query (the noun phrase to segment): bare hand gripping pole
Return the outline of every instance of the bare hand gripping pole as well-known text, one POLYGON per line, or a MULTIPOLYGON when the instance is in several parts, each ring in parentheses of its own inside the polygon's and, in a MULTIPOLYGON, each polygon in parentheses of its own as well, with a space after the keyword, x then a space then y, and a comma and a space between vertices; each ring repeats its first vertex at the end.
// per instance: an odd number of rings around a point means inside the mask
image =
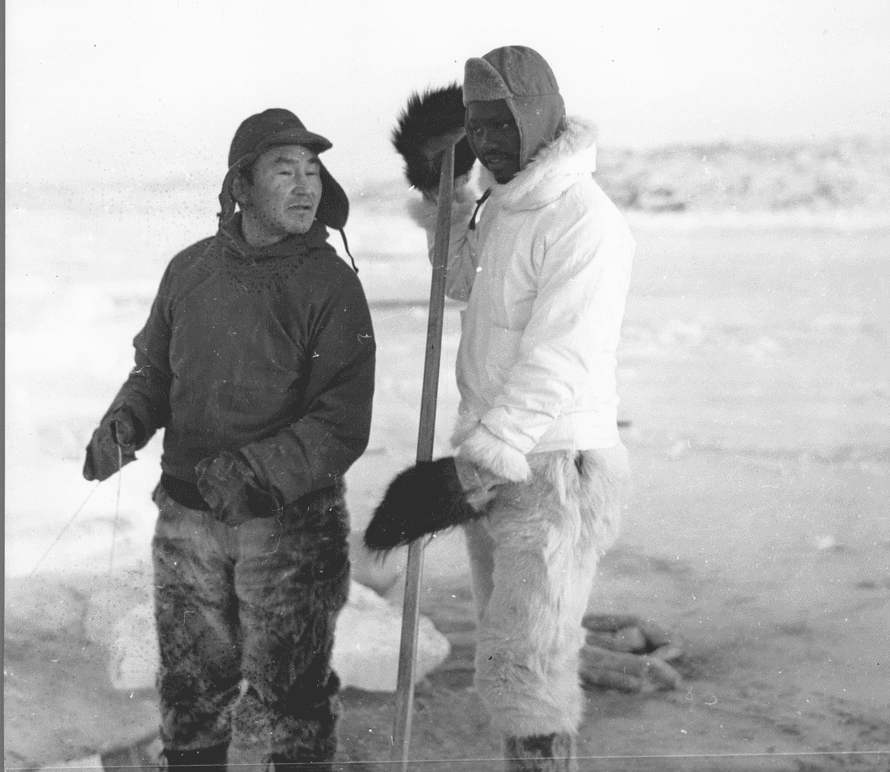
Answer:
MULTIPOLYGON (((432 460, 444 310, 445 284, 451 222, 455 148, 451 142, 443 151, 439 186, 437 220, 432 265, 432 274, 417 453, 417 461, 432 460)), ((420 587, 423 565, 423 542, 419 540, 409 544, 403 613, 391 761, 401 762, 401 770, 407 770, 413 707, 420 600, 420 587)), ((455 136, 454 143, 462 137, 455 136)))

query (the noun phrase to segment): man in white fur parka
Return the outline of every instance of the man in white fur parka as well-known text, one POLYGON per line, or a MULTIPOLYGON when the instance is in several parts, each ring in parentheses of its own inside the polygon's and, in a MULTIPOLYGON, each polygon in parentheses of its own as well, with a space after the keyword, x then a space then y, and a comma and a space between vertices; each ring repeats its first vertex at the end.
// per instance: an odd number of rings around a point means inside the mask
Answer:
MULTIPOLYGON (((595 181, 595 126, 587 120, 567 116, 555 77, 547 62, 531 48, 508 45, 466 62, 463 89, 465 138, 482 167, 480 174, 456 174, 446 294, 466 303, 456 369, 461 399, 454 444, 457 476, 468 500, 482 516, 464 525, 478 617, 475 684, 496 728, 504 736, 506 767, 510 772, 577 769, 574 745, 584 706, 577 668, 585 634, 581 625, 591 592, 598 558, 618 536, 621 494, 628 476, 627 454, 617 430, 616 357, 635 245, 624 218, 595 181)), ((435 229, 436 172, 412 213, 427 230, 431 248, 435 229)), ((408 164, 428 159, 435 172, 438 151, 458 135, 433 128, 408 164)))

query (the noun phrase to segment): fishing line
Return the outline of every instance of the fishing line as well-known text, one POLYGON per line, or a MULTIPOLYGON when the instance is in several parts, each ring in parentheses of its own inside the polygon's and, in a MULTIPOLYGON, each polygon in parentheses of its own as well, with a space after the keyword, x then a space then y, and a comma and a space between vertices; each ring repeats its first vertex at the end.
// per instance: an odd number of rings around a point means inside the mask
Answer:
POLYGON ((116 497, 115 510, 111 538, 111 544, 109 560, 109 577, 112 574, 116 535, 120 509, 120 502, 122 483, 122 449, 120 445, 117 445, 118 461, 118 483, 116 497))
POLYGON ((56 544, 61 538, 77 516, 95 492, 101 483, 96 481, 96 484, 54 540, 34 567, 28 577, 32 578, 43 561, 56 544))

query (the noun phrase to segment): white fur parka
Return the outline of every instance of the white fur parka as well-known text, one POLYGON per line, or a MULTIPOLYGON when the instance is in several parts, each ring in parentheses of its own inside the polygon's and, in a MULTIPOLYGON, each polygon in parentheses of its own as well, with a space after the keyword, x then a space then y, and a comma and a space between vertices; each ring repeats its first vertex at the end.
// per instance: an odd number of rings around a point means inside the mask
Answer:
MULTIPOLYGON (((497 185, 483 168, 480 177, 483 186, 491 185, 491 194, 477 212, 475 228, 467 228, 475 205, 476 190, 465 180, 457 180, 446 290, 449 297, 466 302, 457 365, 461 418, 454 441, 457 446, 476 430, 493 455, 510 457, 545 451, 599 449, 617 446, 616 355, 635 245, 623 216, 592 178, 596 155, 594 126, 581 118, 570 118, 564 131, 507 184, 497 185)), ((415 219, 427 228, 432 248, 436 218, 428 205, 414 209, 415 219)))

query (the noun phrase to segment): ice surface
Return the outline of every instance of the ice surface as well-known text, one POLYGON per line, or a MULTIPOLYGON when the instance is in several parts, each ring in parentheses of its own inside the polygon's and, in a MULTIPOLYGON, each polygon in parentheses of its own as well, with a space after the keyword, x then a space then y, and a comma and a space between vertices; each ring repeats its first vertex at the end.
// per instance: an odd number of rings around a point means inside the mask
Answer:
MULTIPOLYGON (((653 449, 680 463, 702 448, 781 466, 787 460, 849 464, 865 470, 884 468, 890 456, 890 359, 886 350, 890 334, 890 230, 859 222, 800 226, 792 222, 721 223, 643 218, 635 223, 638 251, 619 360, 620 413, 633 421, 625 439, 640 449, 653 449)), ((110 681, 126 689, 147 684, 154 655, 148 647, 149 547, 155 514, 149 495, 158 478, 158 437, 119 476, 97 486, 81 479, 83 450, 90 433, 131 366, 131 340, 143 322, 166 261, 180 247, 210 232, 213 217, 183 216, 169 223, 136 208, 80 217, 59 211, 13 210, 7 222, 6 474, 5 557, 7 621, 14 621, 15 645, 65 646, 85 635, 112 653, 110 681), (118 644, 130 635, 136 648, 118 644)), ((381 359, 370 449, 347 478, 354 527, 360 530, 389 478, 413 460, 429 273, 422 236, 406 219, 387 213, 365 217, 356 209, 349 241, 372 305, 381 359)), ((367 688, 391 687, 395 654, 398 613, 355 585, 352 605, 343 615, 336 659, 348 682, 367 688)), ((804 511, 787 511, 796 519, 794 549, 828 552, 835 546, 835 522, 811 522, 804 511)), ((457 396, 445 361, 437 452, 443 452, 457 396)), ((425 669, 447 655, 447 644, 424 622, 421 638, 431 647, 425 669)), ((453 358, 457 340, 457 311, 446 311, 445 356, 453 358)), ((27 699, 27 684, 14 672, 7 684, 7 697, 27 699)), ((85 690, 81 710, 90 712, 94 695, 85 690)), ((721 540, 717 530, 697 537, 721 540)), ((52 705, 40 706, 52 721, 52 705)))

